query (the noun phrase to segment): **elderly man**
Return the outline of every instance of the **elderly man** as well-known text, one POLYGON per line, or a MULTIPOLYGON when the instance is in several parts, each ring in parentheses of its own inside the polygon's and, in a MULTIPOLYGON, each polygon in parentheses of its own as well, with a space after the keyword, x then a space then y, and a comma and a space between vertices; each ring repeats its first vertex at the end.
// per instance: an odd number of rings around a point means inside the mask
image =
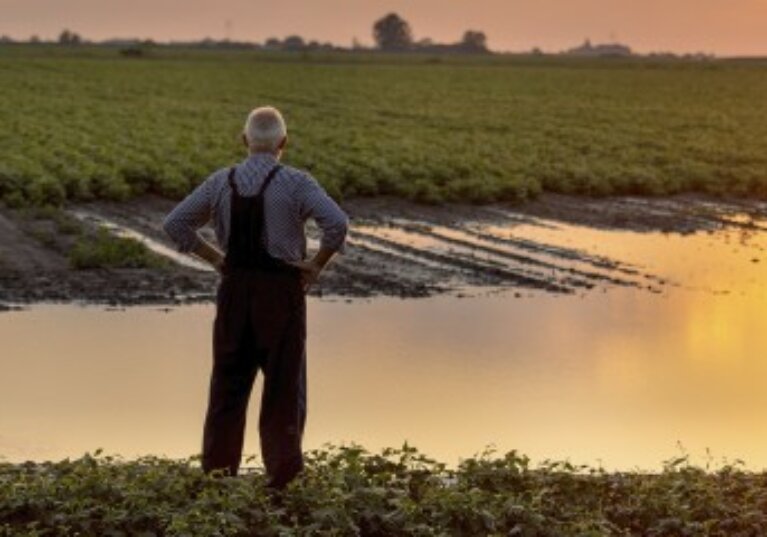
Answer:
POLYGON ((236 476, 241 459, 248 402, 257 370, 261 369, 264 375, 259 424, 262 457, 271 487, 281 489, 304 468, 301 445, 306 413, 306 368, 305 347, 306 325, 305 295, 334 254, 342 249, 348 227, 347 216, 308 173, 278 163, 287 142, 286 125, 279 111, 269 106, 252 110, 246 122, 242 139, 250 155, 236 166, 216 171, 201 184, 166 217, 163 228, 183 252, 192 252, 208 262, 222 274, 217 293, 213 340, 213 363, 208 406, 204 429, 202 463, 204 471, 222 470, 236 476), (322 232, 320 248, 311 260, 306 260, 305 221, 313 217, 322 232), (219 248, 203 239, 197 230, 212 219, 219 248))

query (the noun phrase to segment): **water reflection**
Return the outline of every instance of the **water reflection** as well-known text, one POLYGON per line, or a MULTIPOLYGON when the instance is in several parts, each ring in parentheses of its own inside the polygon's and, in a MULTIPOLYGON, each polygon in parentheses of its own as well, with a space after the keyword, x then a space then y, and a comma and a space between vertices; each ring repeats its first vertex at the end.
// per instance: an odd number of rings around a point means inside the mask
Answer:
MULTIPOLYGON (((308 448, 328 442, 357 441, 372 449, 408 441, 430 454, 452 462, 492 444, 501 450, 516 448, 539 460, 550 457, 624 468, 657 468, 662 460, 678 453, 677 441, 699 456, 709 447, 715 456, 745 459, 753 468, 767 467, 767 331, 763 328, 767 302, 767 260, 761 261, 764 237, 733 234, 703 234, 686 237, 612 232, 570 227, 519 226, 487 232, 532 238, 615 258, 678 282, 660 295, 630 288, 566 297, 527 292, 519 299, 509 292, 462 300, 445 297, 408 301, 385 299, 356 303, 310 301, 308 448)), ((195 305, 166 312, 150 307, 110 313, 96 307, 44 306, 0 316, 0 452, 12 460, 72 456, 100 447, 128 456, 147 453, 185 456, 198 450, 208 380, 212 307, 195 305)), ((258 398, 253 399, 246 451, 257 453, 256 420, 258 398)))

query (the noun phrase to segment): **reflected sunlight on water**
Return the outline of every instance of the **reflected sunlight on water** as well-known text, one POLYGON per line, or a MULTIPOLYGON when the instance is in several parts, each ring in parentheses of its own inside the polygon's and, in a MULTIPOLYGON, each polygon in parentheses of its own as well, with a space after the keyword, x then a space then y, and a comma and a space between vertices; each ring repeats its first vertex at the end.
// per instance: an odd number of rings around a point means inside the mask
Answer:
MULTIPOLYGON (((634 289, 617 289, 562 297, 527 291, 518 299, 510 291, 467 299, 440 297, 417 300, 379 299, 349 303, 311 300, 309 311, 309 413, 306 441, 308 448, 327 442, 356 441, 372 449, 408 441, 431 455, 453 462, 493 444, 500 450, 516 448, 538 460, 549 457, 621 467, 658 468, 662 460, 678 454, 677 441, 697 457, 710 447, 715 457, 743 458, 754 468, 767 467, 767 329, 767 262, 764 236, 730 232, 686 236, 607 231, 569 226, 518 226, 484 232, 536 240, 621 260, 674 282, 660 294, 634 289)), ((145 453, 185 456, 198 450, 209 371, 212 306, 187 306, 165 312, 155 308, 132 308, 122 312, 106 312, 99 307, 41 306, 0 316, 0 453, 11 459, 75 456, 98 447, 128 456, 145 453)), ((252 400, 246 452, 257 453, 257 397, 252 400)))

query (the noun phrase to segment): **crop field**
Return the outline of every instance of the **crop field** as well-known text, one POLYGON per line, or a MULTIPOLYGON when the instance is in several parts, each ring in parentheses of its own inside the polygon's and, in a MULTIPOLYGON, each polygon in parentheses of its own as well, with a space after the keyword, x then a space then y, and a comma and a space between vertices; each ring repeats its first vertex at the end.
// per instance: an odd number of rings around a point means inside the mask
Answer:
POLYGON ((767 65, 732 62, 684 62, 494 58, 486 59, 398 58, 355 55, 293 56, 277 53, 151 51, 145 58, 125 58, 116 50, 0 46, 0 198, 9 206, 57 204, 70 200, 122 199, 149 192, 177 199, 215 170, 244 158, 239 136, 245 115, 254 105, 271 104, 284 110, 292 140, 285 161, 309 169, 336 198, 387 195, 426 202, 465 201, 476 203, 526 200, 544 191, 594 195, 698 192, 767 198, 767 65))
POLYGON ((729 464, 712 471, 691 465, 684 457, 667 462, 661 474, 610 473, 601 469, 550 461, 533 468, 528 459, 513 451, 501 456, 487 453, 464 460, 453 470, 407 446, 372 454, 356 446, 330 447, 309 453, 306 471, 279 497, 266 491, 260 468, 234 479, 203 476, 195 460, 172 460, 153 457, 132 461, 97 454, 54 463, 0 464, 0 535, 29 536, 49 535, 238 536, 327 535, 348 536, 450 536, 505 535, 525 537, 688 536, 734 537, 764 535, 767 530, 767 482, 764 474, 747 473, 729 464))

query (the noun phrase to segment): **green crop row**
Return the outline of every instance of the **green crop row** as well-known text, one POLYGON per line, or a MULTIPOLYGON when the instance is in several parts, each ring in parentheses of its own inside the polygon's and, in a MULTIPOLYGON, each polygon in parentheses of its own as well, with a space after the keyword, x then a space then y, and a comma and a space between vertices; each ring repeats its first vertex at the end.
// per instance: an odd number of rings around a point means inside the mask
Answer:
POLYGON ((0 464, 0 535, 15 536, 257 536, 322 535, 349 536, 478 536, 561 537, 656 536, 756 537, 767 534, 767 475, 746 472, 730 464, 711 472, 691 465, 684 457, 666 463, 661 474, 617 473, 559 462, 546 462, 533 468, 528 459, 514 452, 499 457, 489 452, 464 460, 454 470, 406 445, 374 455, 356 446, 330 447, 308 453, 306 470, 279 496, 267 491, 263 471, 257 468, 236 478, 204 476, 196 459, 176 461, 148 456, 132 462, 96 454, 59 462, 0 464))
POLYGON ((544 191, 593 195, 626 194, 656 195, 691 191, 767 198, 767 67, 759 63, 671 63, 529 60, 428 63, 411 61, 348 61, 348 57, 274 61, 266 53, 209 53, 127 59, 107 50, 89 55, 59 50, 55 55, 0 46, 0 199, 10 206, 56 204, 69 200, 122 199, 146 193, 180 198, 213 171, 244 158, 239 136, 245 115, 255 105, 272 104, 284 110, 291 136, 286 162, 309 170, 336 197, 391 195, 424 202, 462 201, 476 203, 525 200, 544 191))

